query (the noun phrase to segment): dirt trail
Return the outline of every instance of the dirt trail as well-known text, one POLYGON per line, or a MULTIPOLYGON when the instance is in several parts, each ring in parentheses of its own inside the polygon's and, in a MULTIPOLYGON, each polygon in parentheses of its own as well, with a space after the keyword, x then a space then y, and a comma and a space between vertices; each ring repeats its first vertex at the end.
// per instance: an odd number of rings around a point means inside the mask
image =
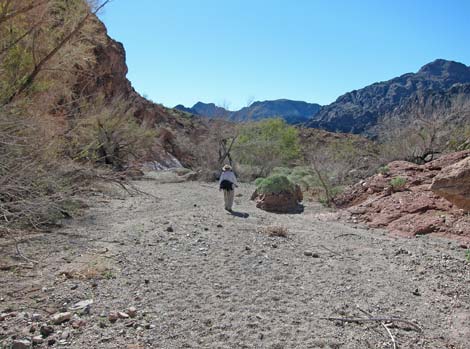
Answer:
MULTIPOLYGON (((30 327, 22 312, 39 313, 44 318, 79 301, 93 299, 90 313, 81 316, 87 323, 75 330, 68 322, 56 327, 57 346, 77 348, 392 348, 390 336, 380 323, 349 323, 320 319, 324 317, 365 316, 357 307, 377 316, 393 316, 416 322, 423 330, 422 334, 401 322, 389 327, 399 348, 468 348, 470 335, 470 265, 456 242, 424 236, 414 239, 396 239, 378 230, 370 230, 336 221, 333 215, 316 203, 307 203, 303 214, 275 215, 256 209, 249 199, 254 187, 242 185, 235 200, 237 215, 230 215, 223 210, 222 197, 215 185, 195 182, 172 183, 151 180, 135 182, 139 188, 158 197, 117 195, 110 197, 97 197, 87 214, 54 233, 42 235, 21 244, 22 253, 40 261, 34 269, 14 268, 1 271, 0 312, 19 312, 0 322, 0 339, 7 346, 15 332, 19 339, 30 336, 30 327), (111 324, 107 318, 110 311, 124 311, 134 305, 138 311, 136 319, 123 319, 111 324), (282 225, 288 229, 288 237, 271 237, 259 232, 264 227, 282 225), (61 340, 60 331, 69 331, 70 337, 61 340)), ((5 261, 15 254, 14 246, 3 246, 2 251, 5 261)))

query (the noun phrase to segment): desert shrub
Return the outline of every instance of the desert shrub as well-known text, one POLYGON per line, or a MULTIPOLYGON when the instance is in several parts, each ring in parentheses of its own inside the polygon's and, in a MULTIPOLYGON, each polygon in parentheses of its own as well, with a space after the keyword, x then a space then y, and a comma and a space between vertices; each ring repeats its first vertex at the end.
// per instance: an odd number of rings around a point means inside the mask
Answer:
POLYGON ((255 186, 259 186, 264 179, 265 178, 256 178, 254 182, 255 186))
POLYGON ((219 176, 223 165, 227 163, 232 165, 239 179, 246 181, 252 181, 257 177, 252 170, 247 168, 241 164, 236 163, 232 158, 232 149, 234 142, 238 135, 238 125, 228 122, 224 120, 203 118, 196 121, 199 124, 190 126, 187 128, 197 128, 199 134, 192 137, 187 133, 180 132, 177 136, 176 142, 182 153, 190 154, 191 160, 185 164, 199 173, 199 178, 203 180, 210 181, 216 180, 219 176))
POLYGON ((303 191, 308 191, 310 190, 321 186, 321 184, 317 176, 313 175, 307 175, 303 177, 299 180, 300 181, 294 183, 299 185, 303 191))
POLYGON ((287 124, 283 119, 267 119, 259 122, 250 122, 245 124, 241 127, 237 138, 233 147, 233 155, 235 160, 243 165, 252 166, 254 172, 258 176, 266 176, 276 167, 290 165, 300 157, 300 149, 298 132, 296 128, 287 124))
POLYGON ((457 151, 466 150, 470 149, 470 125, 465 125, 463 126, 454 126, 448 137, 448 141, 446 144, 447 150, 452 151, 457 151))
POLYGON ((382 166, 377 169, 377 173, 384 175, 389 173, 390 172, 390 168, 386 165, 385 165, 383 166, 382 166))
POLYGON ((401 177, 396 177, 390 180, 390 184, 393 190, 397 191, 398 190, 403 190, 406 185, 407 181, 405 178, 401 177))
POLYGON ((281 175, 275 175, 262 179, 257 186, 258 193, 270 193, 277 194, 283 192, 291 192, 295 190, 294 184, 285 176, 281 175))
POLYGON ((331 187, 327 193, 331 196, 327 196, 326 192, 324 189, 318 196, 318 201, 323 205, 327 207, 328 207, 332 206, 334 198, 339 195, 343 192, 345 187, 343 186, 334 186, 336 187, 331 187))
POLYGON ((126 111, 126 104, 122 101, 116 101, 110 105, 99 107, 88 115, 80 119, 68 134, 69 146, 69 151, 72 158, 78 160, 85 160, 105 164, 121 170, 125 164, 131 160, 142 156, 149 152, 157 136, 156 131, 148 128, 142 127, 133 116, 126 111))
POLYGON ((261 233, 267 235, 271 237, 280 237, 287 238, 288 236, 288 230, 286 227, 282 226, 269 226, 262 228, 258 231, 261 233))
POLYGON ((2 108, 0 112, 0 230, 29 226, 38 227, 56 222, 57 220, 73 213, 77 207, 75 200, 71 199, 72 185, 71 179, 65 175, 65 164, 59 160, 55 142, 47 137, 40 122, 18 110, 14 109, 2 108))
POLYGON ((270 173, 270 175, 281 175, 288 176, 292 173, 292 169, 285 167, 274 167, 270 173))
POLYGON ((417 115, 412 118, 412 121, 393 118, 389 118, 381 121, 378 137, 380 152, 381 162, 385 163, 397 160, 403 160, 419 164, 422 164, 434 160, 439 154, 451 151, 463 150, 469 147, 470 143, 470 126, 457 122, 447 120, 437 113, 424 116, 417 115))
POLYGON ((306 180, 305 181, 305 177, 312 176, 313 173, 312 170, 305 167, 296 167, 291 170, 291 172, 288 176, 289 180, 294 183, 298 185, 303 189, 307 189, 308 185, 306 186, 308 179, 306 180))
MULTIPOLYGON (((278 175, 287 177, 290 182, 294 184, 299 186, 302 191, 307 191, 316 187, 320 185, 318 178, 312 169, 308 167, 304 166, 297 166, 292 168, 280 167, 276 167, 271 171, 270 176, 278 175)), ((261 178, 256 180, 259 181, 254 183, 257 184, 264 178, 261 178)))

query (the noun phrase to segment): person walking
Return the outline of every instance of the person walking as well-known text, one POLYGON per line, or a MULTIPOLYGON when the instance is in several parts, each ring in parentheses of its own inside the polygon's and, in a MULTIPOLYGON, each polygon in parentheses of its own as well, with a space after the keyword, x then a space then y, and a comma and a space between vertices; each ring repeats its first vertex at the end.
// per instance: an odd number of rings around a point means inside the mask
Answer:
POLYGON ((230 165, 224 165, 222 169, 222 173, 219 180, 219 190, 224 191, 224 196, 225 210, 232 212, 232 208, 234 199, 234 190, 238 185, 236 177, 230 165))

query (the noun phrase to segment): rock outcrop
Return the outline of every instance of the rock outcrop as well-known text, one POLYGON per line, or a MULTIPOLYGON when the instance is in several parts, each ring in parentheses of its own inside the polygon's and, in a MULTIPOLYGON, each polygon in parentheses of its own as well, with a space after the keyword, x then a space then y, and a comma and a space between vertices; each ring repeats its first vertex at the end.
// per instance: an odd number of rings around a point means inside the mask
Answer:
MULTIPOLYGON (((192 117, 183 111, 168 108, 148 100, 135 91, 127 77, 128 69, 126 62, 126 53, 123 45, 108 36, 106 26, 94 15, 92 19, 97 29, 94 38, 94 48, 93 52, 95 57, 91 66, 77 68, 87 72, 73 87, 74 93, 78 96, 89 96, 91 104, 95 102, 94 98, 99 98, 110 104, 114 103, 118 100, 125 104, 130 113, 145 127, 158 129, 160 136, 155 142, 152 150, 142 162, 147 163, 155 162, 156 166, 164 168, 179 165, 191 166, 194 157, 190 150, 181 146, 181 138, 190 143, 196 143, 210 132, 210 125, 206 122, 197 117, 192 117)), ((65 111, 65 115, 71 112, 65 111)))
POLYGON ((300 204, 303 199, 302 191, 297 184, 294 191, 283 191, 279 193, 259 193, 256 191, 252 194, 251 200, 255 200, 257 208, 270 212, 279 213, 297 213, 302 212, 303 208, 301 204, 300 204))
POLYGON ((434 179, 438 183, 441 175, 453 173, 452 168, 464 168, 463 164, 470 164, 470 151, 463 151, 444 156, 424 165, 418 165, 402 161, 396 161, 389 164, 386 170, 354 185, 348 189, 335 200, 338 207, 347 209, 346 213, 351 219, 362 221, 371 227, 378 228, 386 228, 392 233, 403 236, 412 236, 423 234, 435 233, 470 240, 470 221, 464 211, 454 204, 430 189, 434 179), (398 181, 403 185, 397 186, 398 181))
POLYGON ((443 197, 458 207, 467 211, 470 211, 470 156, 453 165, 448 166, 441 170, 439 174, 435 177, 431 186, 431 190, 438 195, 443 197))

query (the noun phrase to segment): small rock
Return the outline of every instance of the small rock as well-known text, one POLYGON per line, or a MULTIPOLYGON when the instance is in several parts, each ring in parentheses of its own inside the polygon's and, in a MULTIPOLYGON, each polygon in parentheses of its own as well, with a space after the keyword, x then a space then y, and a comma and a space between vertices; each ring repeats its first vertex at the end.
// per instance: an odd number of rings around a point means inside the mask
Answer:
POLYGON ((113 311, 108 314, 108 320, 112 323, 116 322, 117 321, 119 317, 118 313, 113 311))
POLYGON ((70 320, 72 316, 72 313, 68 312, 63 312, 65 313, 58 313, 52 316, 51 319, 52 323, 56 325, 58 325, 70 320))
POLYGON ((149 279, 145 279, 144 282, 145 284, 149 284, 150 280, 149 279))
POLYGON ((320 258, 319 254, 317 253, 312 253, 312 257, 315 258, 320 258))
POLYGON ((14 340, 12 344, 12 349, 28 349, 31 347, 31 343, 29 340, 23 339, 25 340, 14 340))
POLYGON ((76 284, 70 287, 71 290, 76 290, 78 287, 78 285, 76 284))
POLYGON ((137 309, 135 307, 131 307, 127 310, 127 313, 131 318, 135 318, 137 314, 137 309))
POLYGON ((311 251, 307 251, 309 250, 305 251, 304 250, 304 255, 307 256, 313 256, 313 252, 311 251))
POLYGON ((245 250, 247 251, 251 251, 251 248, 249 246, 245 246, 245 250))
POLYGON ((418 288, 417 288, 411 293, 416 296, 421 296, 421 293, 420 293, 418 288))
POLYGON ((166 229, 167 232, 174 232, 174 230, 172 226, 168 226, 166 229))
POLYGON ((74 320, 71 322, 71 326, 75 329, 77 329, 85 326, 86 325, 86 321, 85 321, 81 319, 76 319, 78 320, 74 320))
POLYGON ((47 341, 48 346, 52 346, 58 341, 54 338, 52 338, 48 340, 48 343, 47 341))
POLYGON ((70 332, 67 330, 65 330, 61 335, 61 339, 64 340, 68 339, 70 335, 70 332))
POLYGON ((128 319, 130 317, 127 313, 123 312, 119 312, 117 313, 119 318, 124 319, 128 319))
POLYGON ((1 314, 0 315, 0 321, 4 321, 6 319, 7 315, 8 314, 3 313, 1 314))
POLYGON ((221 228, 224 226, 221 224, 217 224, 217 228, 221 228))
POLYGON ((54 328, 52 326, 44 325, 40 327, 40 331, 41 335, 45 338, 47 337, 54 332, 54 328))
POLYGON ((38 345, 36 344, 40 344, 44 343, 44 338, 43 340, 42 336, 36 336, 32 338, 32 343, 38 345))
POLYGON ((41 321, 42 317, 41 314, 32 314, 31 319, 32 321, 36 322, 41 321))
POLYGON ((34 334, 36 332, 37 328, 36 323, 35 325, 34 323, 30 326, 29 331, 30 334, 34 334))
POLYGON ((89 300, 84 300, 74 304, 73 306, 69 307, 69 310, 75 312, 79 311, 79 312, 87 314, 89 313, 91 306, 93 303, 93 299, 87 299, 89 300))

